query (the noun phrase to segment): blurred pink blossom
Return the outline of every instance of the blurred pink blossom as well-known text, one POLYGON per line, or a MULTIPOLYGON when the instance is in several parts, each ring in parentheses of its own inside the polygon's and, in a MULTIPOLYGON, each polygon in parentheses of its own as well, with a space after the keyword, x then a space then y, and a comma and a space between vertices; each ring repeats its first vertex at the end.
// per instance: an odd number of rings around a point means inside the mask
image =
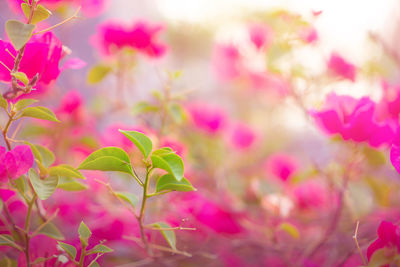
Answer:
POLYGON ((360 99, 356 99, 350 96, 337 95, 332 93, 327 96, 324 107, 321 111, 311 111, 311 114, 314 118, 318 126, 328 134, 340 134, 344 140, 351 140, 357 142, 365 142, 374 147, 378 147, 384 144, 391 144, 395 134, 395 126, 390 122, 386 121, 378 122, 375 115, 376 104, 368 97, 364 97, 360 99))
POLYGON ((273 33, 271 29, 266 25, 264 24, 256 23, 249 26, 249 34, 251 42, 255 45, 258 50, 262 48, 267 47, 271 44, 273 37, 273 33))
POLYGON ((356 73, 356 67, 352 64, 347 61, 337 53, 333 52, 330 57, 329 61, 328 62, 328 69, 334 74, 345 79, 348 79, 354 82, 355 81, 356 73))
POLYGON ((0 146, 0 181, 6 182, 8 178, 12 179, 16 179, 23 174, 24 174, 32 167, 33 163, 33 155, 29 146, 27 145, 20 145, 9 151, 6 151, 6 148, 0 146))
POLYGON ((397 226, 390 222, 384 221, 382 221, 379 226, 377 231, 378 235, 378 238, 371 244, 370 245, 367 250, 367 254, 368 260, 370 260, 375 251, 382 248, 391 248, 395 249, 397 253, 400 253, 400 230, 399 226, 397 226))
POLYGON ((310 180, 302 183, 293 188, 293 195, 299 208, 302 209, 306 209, 319 208, 323 206, 327 203, 328 192, 326 188, 319 181, 310 180))
POLYGON ((145 21, 135 21, 132 25, 128 26, 124 23, 112 21, 108 21, 98 26, 97 32, 91 39, 92 45, 99 49, 102 54, 107 55, 114 54, 115 51, 125 48, 130 48, 149 56, 158 58, 164 55, 167 49, 166 45, 157 39, 159 34, 163 29, 162 24, 155 24, 153 25, 145 21))
POLYGON ((213 66, 219 78, 223 80, 231 80, 239 77, 242 71, 243 66, 242 59, 239 50, 235 45, 231 44, 220 44, 216 45, 213 52, 212 61, 213 66))
POLYGON ((233 146, 234 147, 238 149, 247 149, 251 147, 254 143, 256 139, 256 134, 255 132, 252 128, 247 125, 243 123, 237 123, 233 126, 230 141, 233 146))
POLYGON ((226 113, 222 109, 218 107, 203 103, 191 103, 187 105, 187 108, 191 117, 191 121, 195 127, 209 134, 216 134, 220 132, 220 131, 224 129, 228 121, 226 113))
POLYGON ((319 37, 318 34, 318 33, 315 28, 311 27, 307 27, 307 28, 302 29, 299 33, 301 39, 307 43, 313 43, 317 41, 319 37))
POLYGON ((291 156, 283 153, 277 153, 269 156, 265 163, 265 170, 270 174, 282 180, 282 181, 286 181, 292 177, 298 170, 299 168, 297 160, 291 156))

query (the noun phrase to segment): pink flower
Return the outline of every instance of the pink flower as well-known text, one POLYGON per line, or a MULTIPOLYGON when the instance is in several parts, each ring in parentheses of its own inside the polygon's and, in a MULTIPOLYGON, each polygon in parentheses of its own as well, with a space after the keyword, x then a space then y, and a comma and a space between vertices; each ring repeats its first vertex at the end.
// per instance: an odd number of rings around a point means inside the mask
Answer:
POLYGON ((309 209, 322 207, 327 201, 327 189, 320 183, 316 181, 311 181, 304 182, 297 186, 293 190, 293 194, 296 200, 297 204, 300 209, 309 209))
POLYGON ((164 55, 167 49, 166 45, 158 40, 157 39, 157 35, 163 30, 163 26, 159 24, 152 25, 145 21, 138 21, 129 26, 128 26, 123 23, 108 21, 99 26, 96 34, 91 39, 92 44, 100 50, 103 54, 108 55, 115 54, 113 53, 124 48, 130 48, 147 55, 151 57, 160 57, 164 55))
POLYGON ((239 51, 237 47, 231 44, 225 45, 220 44, 220 45, 215 46, 212 57, 212 63, 215 70, 219 78, 223 80, 232 80, 239 77, 241 74, 243 66, 242 65, 242 59, 239 51))
MULTIPOLYGON (((21 61, 19 71, 25 73, 30 80, 37 74, 39 74, 39 79, 36 88, 38 92, 44 92, 52 82, 56 80, 60 73, 59 64, 63 54, 62 44, 53 33, 49 32, 39 36, 33 36, 31 40, 27 43, 25 51, 21 61)), ((0 41, 0 60, 8 66, 8 68, 12 69, 14 65, 14 58, 5 50, 8 49, 15 57, 17 53, 11 44, 11 43, 1 40, 0 41)), ((5 67, 0 65, 0 81, 7 82, 11 82, 11 76, 9 71, 5 67)))
POLYGON ((71 90, 63 96, 59 107, 56 113, 59 119, 63 120, 72 119, 72 121, 76 123, 81 122, 84 120, 85 111, 84 108, 83 100, 81 95, 78 91, 72 90, 71 90))
POLYGON ((391 248, 395 249, 397 253, 400 253, 400 228, 392 223, 386 221, 382 221, 378 228, 377 232, 378 234, 378 238, 371 244, 370 245, 367 250, 367 254, 368 260, 370 260, 375 251, 382 248, 391 248))
POLYGON ((378 104, 377 105, 377 110, 379 119, 382 120, 390 119, 397 123, 398 123, 398 119, 400 112, 400 85, 396 85, 392 86, 390 85, 386 82, 382 82, 382 86, 383 92, 382 97, 378 104))
POLYGON ((14 149, 7 152, 4 147, 0 147, 0 180, 4 181, 8 178, 15 179, 24 174, 32 167, 33 163, 33 155, 29 146, 25 145, 21 145, 14 148, 14 149))
POLYGON ((375 115, 376 104, 368 97, 364 97, 360 99, 356 99, 350 96, 340 96, 332 93, 327 96, 324 107, 321 111, 311 111, 311 114, 319 127, 329 134, 340 134, 344 140, 351 140, 357 142, 366 142, 374 147, 378 147, 384 144, 391 144, 395 134, 395 126, 390 122, 386 121, 378 122, 375 115))
POLYGON ((227 117, 224 111, 218 107, 217 107, 202 103, 191 103, 187 108, 191 117, 193 125, 197 128, 209 134, 216 134, 220 132, 226 125, 227 121, 227 117))
POLYGON ((235 148, 240 149, 247 149, 251 147, 254 143, 256 139, 256 135, 253 129, 252 129, 247 125, 243 123, 237 123, 237 124, 233 126, 231 137, 230 139, 231 143, 235 148))
POLYGON ((281 179, 282 181, 286 181, 292 177, 297 171, 299 168, 298 164, 296 159, 289 155, 281 153, 278 153, 270 155, 265 163, 265 168, 267 172, 277 178, 281 179))
POLYGON ((256 72, 250 71, 246 73, 246 74, 250 83, 250 87, 254 89, 263 90, 265 90, 278 96, 283 97, 287 95, 289 93, 290 85, 287 81, 280 76, 276 74, 272 74, 267 72, 256 72))
POLYGON ((218 233, 233 234, 237 234, 243 231, 243 227, 238 223, 239 215, 231 211, 222 208, 219 204, 212 201, 208 199, 204 196, 198 193, 194 193, 184 193, 184 195, 180 201, 173 201, 179 205, 179 210, 186 216, 190 214, 196 218, 198 222, 218 233))
POLYGON ((337 53, 332 53, 328 62, 328 67, 331 72, 336 75, 345 79, 348 79, 354 82, 355 81, 356 71, 356 67, 352 64, 347 61, 343 58, 337 53))
POLYGON ((249 33, 251 42, 255 45, 258 50, 259 50, 264 47, 268 47, 272 41, 272 32, 270 28, 266 25, 262 24, 254 24, 249 27, 249 33))
POLYGON ((309 43, 313 43, 317 41, 318 39, 318 33, 315 28, 311 27, 307 27, 307 28, 301 30, 299 34, 300 34, 300 37, 304 42, 309 43))

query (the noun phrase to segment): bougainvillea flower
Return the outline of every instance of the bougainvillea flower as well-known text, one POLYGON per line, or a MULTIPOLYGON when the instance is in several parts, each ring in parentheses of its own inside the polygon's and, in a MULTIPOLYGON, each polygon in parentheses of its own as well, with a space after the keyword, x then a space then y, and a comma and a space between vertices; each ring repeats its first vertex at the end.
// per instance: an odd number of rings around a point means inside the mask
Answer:
POLYGON ((9 151, 6 151, 5 147, 0 147, 0 180, 5 182, 7 178, 14 179, 29 171, 28 170, 32 167, 33 163, 33 155, 29 146, 27 145, 20 145, 9 151))
POLYGON ((368 260, 369 260, 376 250, 383 248, 394 248, 399 254, 400 250, 400 228, 392 223, 386 221, 382 221, 379 226, 377 231, 378 235, 378 238, 371 244, 370 245, 367 250, 367 254, 368 260))
POLYGON ((76 123, 82 122, 84 119, 85 113, 82 95, 77 91, 76 90, 72 90, 65 94, 61 100, 60 106, 58 108, 56 112, 58 118, 64 121, 69 119, 76 123))
MULTIPOLYGON (((25 51, 20 64, 19 71, 25 73, 30 80, 37 74, 39 74, 39 79, 36 88, 38 92, 44 92, 51 83, 57 79, 60 73, 59 63, 62 57, 63 49, 61 41, 51 32, 48 32, 39 36, 33 36, 31 40, 27 43, 25 51)), ((8 50, 14 56, 18 55, 16 51, 10 43, 2 40, 0 40, 0 61, 6 64, 8 68, 13 69, 14 63, 14 58, 5 50, 8 50)), ((3 66, 0 66, 0 80, 4 82, 11 82, 11 77, 10 72, 3 66)))
POLYGON ((344 140, 351 140, 357 142, 366 142, 372 146, 377 147, 383 144, 391 144, 392 141, 395 135, 395 127, 392 123, 385 121, 379 122, 377 121, 375 112, 376 108, 376 103, 372 101, 369 97, 364 97, 360 99, 356 99, 350 96, 343 96, 332 93, 327 96, 324 107, 321 111, 312 111, 311 114, 319 127, 329 134, 340 134, 344 140))
POLYGON ((129 26, 124 23, 108 21, 98 26, 97 32, 91 39, 92 45, 99 49, 102 54, 109 55, 124 48, 129 48, 152 57, 160 57, 164 55, 167 49, 166 45, 157 39, 159 34, 163 29, 162 24, 157 24, 153 25, 145 21, 138 21, 129 26))
POLYGON ((315 28, 311 27, 307 27, 307 28, 300 30, 299 34, 301 39, 305 42, 308 43, 313 43, 317 41, 318 39, 318 33, 315 28))
POLYGON ((312 181, 307 181, 300 184, 296 186, 293 190, 293 195, 296 201, 297 205, 300 209, 309 209, 322 207, 323 205, 327 203, 327 198, 328 192, 326 188, 323 184, 317 181, 311 180, 312 181))
POLYGON ((249 36, 251 41, 257 49, 260 49, 264 47, 268 47, 272 41, 272 32, 270 28, 266 25, 257 23, 258 24, 254 24, 250 25, 249 30, 249 36))
POLYGON ((256 134, 253 129, 252 129, 247 125, 243 123, 237 123, 237 124, 233 126, 230 140, 232 145, 236 148, 239 149, 246 149, 252 146, 254 143, 256 139, 256 134))
POLYGON ((332 53, 328 62, 328 69, 334 74, 345 79, 348 79, 354 82, 355 81, 356 73, 356 68, 354 65, 347 61, 337 53, 333 52, 335 53, 332 53))
POLYGON ((212 57, 212 63, 215 70, 219 78, 223 80, 231 80, 239 77, 242 71, 243 66, 241 61, 242 61, 240 53, 237 47, 233 45, 229 44, 221 44, 216 46, 215 46, 212 57))
POLYGON ((227 116, 221 108, 213 106, 203 103, 190 103, 187 108, 191 117, 192 122, 195 127, 209 134, 215 134, 219 132, 224 129, 227 123, 227 116))
POLYGON ((382 82, 382 96, 380 100, 377 105, 378 118, 381 120, 385 120, 390 119, 392 120, 396 123, 398 123, 398 119, 400 114, 400 85, 389 85, 386 81, 382 82))
POLYGON ((219 204, 208 199, 204 196, 196 192, 192 192, 188 193, 185 193, 183 197, 181 197, 179 201, 174 202, 179 206, 179 210, 185 215, 191 215, 195 217, 200 223, 218 233, 231 234, 237 234, 243 231, 243 228, 238 221, 240 217, 237 213, 228 210, 220 206, 219 204))
POLYGON ((297 171, 299 168, 298 164, 296 159, 289 155, 282 153, 277 153, 269 156, 265 163, 265 170, 266 170, 268 174, 272 175, 277 178, 281 179, 282 181, 286 181, 292 177, 297 171))

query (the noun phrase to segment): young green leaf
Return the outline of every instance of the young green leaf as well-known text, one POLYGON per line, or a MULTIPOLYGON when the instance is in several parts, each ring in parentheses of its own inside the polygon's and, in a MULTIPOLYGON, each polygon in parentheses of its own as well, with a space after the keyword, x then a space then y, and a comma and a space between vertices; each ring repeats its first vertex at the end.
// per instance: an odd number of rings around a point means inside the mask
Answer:
POLYGON ((97 245, 88 251, 87 250, 87 255, 95 254, 100 253, 109 253, 113 252, 113 249, 110 248, 102 244, 99 244, 97 245))
POLYGON ((149 104, 148 102, 143 101, 138 103, 133 107, 132 112, 133 115, 137 115, 143 113, 155 112, 159 110, 159 107, 158 107, 154 105, 149 104))
POLYGON ((44 227, 40 229, 38 233, 43 234, 57 240, 64 240, 65 238, 58 228, 52 223, 49 223, 44 226, 44 227))
POLYGON ((157 168, 162 169, 173 175, 176 179, 176 180, 180 181, 183 179, 184 171, 184 165, 182 159, 177 155, 173 153, 164 153, 166 154, 158 153, 154 153, 151 155, 151 159, 153 167, 157 168))
POLYGON ((60 176, 59 178, 59 182, 57 188, 67 191, 82 191, 87 189, 88 187, 84 184, 81 183, 75 180, 75 178, 60 176))
POLYGON ((9 109, 8 108, 8 103, 6 99, 4 98, 2 94, 0 94, 0 107, 4 109, 5 110, 9 109))
POLYGON ((81 242, 86 246, 88 245, 88 240, 92 234, 92 232, 90 230, 83 221, 82 221, 78 229, 79 239, 80 237, 81 242))
POLYGON ((45 147, 40 145, 35 145, 29 142, 25 141, 24 143, 30 146, 32 152, 35 158, 40 162, 46 167, 52 166, 51 165, 54 163, 55 159, 55 154, 45 147))
POLYGON ((165 190, 182 191, 194 191, 196 190, 186 178, 182 178, 179 182, 173 175, 169 174, 165 174, 158 179, 156 186, 156 192, 160 192, 165 190))
POLYGON ((22 113, 21 117, 29 117, 46 120, 56 122, 60 122, 52 111, 45 107, 39 106, 35 107, 28 107, 22 111, 22 113))
POLYGON ((91 68, 88 74, 87 81, 90 85, 93 85, 101 82, 112 70, 113 69, 109 66, 100 64, 91 68))
POLYGON ((49 174, 52 175, 56 175, 68 177, 73 178, 85 179, 85 177, 77 170, 72 167, 72 166, 64 164, 62 164, 50 168, 49 170, 49 174))
POLYGON ((25 193, 25 176, 20 176, 18 179, 14 180, 15 185, 19 193, 20 192, 21 194, 25 193))
POLYGON ((60 247, 68 254, 72 257, 71 258, 75 260, 77 252, 76 248, 73 246, 59 241, 57 242, 60 247))
POLYGON ((29 81, 29 79, 25 73, 21 72, 17 72, 13 73, 12 71, 11 76, 12 76, 16 78, 18 80, 22 82, 25 86, 28 85, 29 81))
POLYGON ((36 102, 38 101, 34 99, 30 99, 26 98, 27 99, 22 99, 17 102, 14 106, 15 106, 16 111, 20 111, 29 106, 35 103, 36 102))
MULTIPOLYGON (((106 147, 97 150, 89 155, 82 163, 81 166, 84 165, 89 162, 105 156, 115 157, 116 158, 124 162, 129 163, 130 163, 130 160, 128 155, 125 151, 120 148, 116 147, 106 147)), ((80 169, 80 167, 77 168, 80 169)))
POLYGON ((299 231, 298 231, 297 227, 292 224, 287 222, 282 222, 278 227, 278 229, 283 231, 290 235, 291 237, 295 239, 299 239, 300 235, 299 231))
POLYGON ((159 228, 161 232, 167 242, 173 250, 176 250, 176 238, 174 230, 162 230, 160 229, 164 229, 171 228, 171 227, 168 223, 162 222, 157 222, 150 225, 155 228, 159 228))
POLYGON ((57 187, 58 181, 58 176, 49 176, 42 180, 39 176, 37 172, 32 168, 29 171, 29 178, 34 189, 39 198, 39 199, 44 200, 48 199, 55 191, 57 187))
POLYGON ((138 203, 138 199, 134 194, 123 192, 115 192, 115 195, 126 202, 134 208, 138 203))
POLYGON ((151 152, 152 150, 152 142, 147 136, 142 133, 135 131, 129 131, 119 130, 120 132, 126 136, 129 140, 133 142, 136 146, 142 153, 146 159, 151 152))
POLYGON ((168 108, 169 113, 173 119, 175 123, 180 124, 184 121, 186 117, 185 112, 181 105, 180 105, 176 103, 171 103, 168 107, 168 108))
POLYGON ((34 28, 35 30, 35 25, 23 23, 17 20, 8 20, 5 26, 6 32, 11 42, 16 50, 19 50, 28 42, 32 35, 34 28))
MULTIPOLYGON (((33 16, 31 20, 31 24, 36 24, 48 18, 52 15, 51 11, 39 4, 36 8, 33 16)), ((21 6, 23 12, 28 19, 30 15, 30 8, 29 4, 25 3, 22 3, 21 6)))

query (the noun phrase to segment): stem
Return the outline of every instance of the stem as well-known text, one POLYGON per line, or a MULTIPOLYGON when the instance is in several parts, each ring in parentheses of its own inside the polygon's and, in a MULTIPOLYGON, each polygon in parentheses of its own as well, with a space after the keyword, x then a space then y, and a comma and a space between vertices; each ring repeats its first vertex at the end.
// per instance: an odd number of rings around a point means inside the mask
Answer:
POLYGON ((359 221, 357 221, 355 232, 353 236, 353 238, 355 242, 357 248, 362 260, 364 266, 368 265, 367 264, 367 263, 362 253, 362 251, 359 245, 359 243, 357 237, 358 235, 359 221))
POLYGON ((9 113, 9 119, 3 131, 3 136, 8 149, 9 150, 11 150, 11 144, 7 136, 7 134, 11 125, 11 124, 13 120, 12 114, 11 116, 9 113))
POLYGON ((76 18, 78 18, 77 14, 79 13, 81 7, 79 7, 75 13, 70 17, 59 23, 52 26, 41 31, 39 31, 33 34, 35 35, 40 34, 53 30, 53 29, 58 27, 76 18))
POLYGON ((79 267, 83 267, 84 259, 86 255, 86 245, 82 244, 82 249, 79 262, 79 267))
POLYGON ((147 198, 148 198, 147 194, 151 171, 154 169, 147 167, 146 168, 146 176, 143 188, 143 194, 142 203, 140 211, 138 218, 138 221, 140 229, 141 238, 145 248, 148 255, 152 256, 152 253, 146 236, 145 235, 144 226, 143 222, 146 204, 147 198))
POLYGON ((164 191, 150 194, 147 195, 148 198, 156 196, 161 195, 175 191, 173 190, 166 190, 168 191, 164 191))
POLYGON ((28 204, 28 209, 26 218, 25 223, 25 251, 26 263, 28 267, 30 267, 31 266, 29 249, 30 247, 30 237, 29 233, 31 217, 32 213, 32 209, 34 204, 37 197, 37 195, 35 192, 34 195, 32 199, 28 204))

